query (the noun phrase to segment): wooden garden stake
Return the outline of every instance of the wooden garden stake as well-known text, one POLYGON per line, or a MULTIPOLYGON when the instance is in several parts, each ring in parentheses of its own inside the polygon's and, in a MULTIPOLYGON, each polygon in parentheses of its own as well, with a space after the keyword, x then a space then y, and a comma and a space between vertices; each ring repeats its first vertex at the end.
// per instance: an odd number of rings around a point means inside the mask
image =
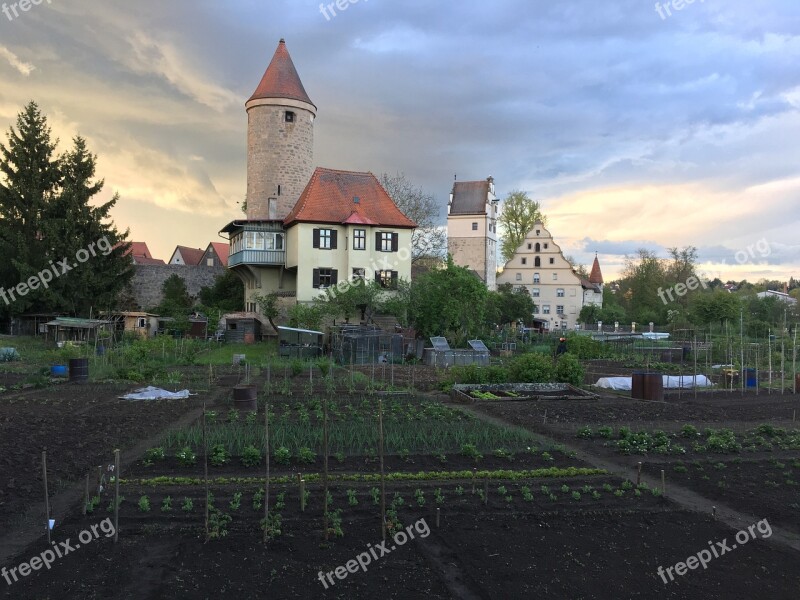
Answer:
POLYGON ((299 487, 300 493, 300 504, 301 512, 305 512, 305 480, 301 478, 299 487))
POLYGON ((86 514, 89 501, 89 474, 87 473, 85 481, 85 500, 83 510, 83 515, 85 516, 86 514))
POLYGON ((45 500, 46 522, 47 535, 48 545, 51 541, 50 518, 49 496, 47 474, 46 447, 42 453, 42 462, 43 476, 45 500))
POLYGON ((116 448, 114 452, 115 458, 115 477, 114 522, 115 528, 114 543, 118 543, 119 525, 118 527, 119 507, 119 482, 121 473, 120 472, 120 450, 116 448))
POLYGON ((640 461, 638 462, 637 477, 637 487, 641 482, 642 462, 640 461))
POLYGON ((384 458, 384 437, 382 413, 382 399, 379 399, 378 404, 379 409, 378 413, 379 423, 379 450, 380 464, 381 486, 381 504, 382 540, 386 541, 386 508, 385 485, 384 458))
POLYGON ((546 425, 547 423, 547 410, 545 410, 543 420, 543 424, 546 425))
POLYGON ((202 426, 202 437, 204 461, 204 477, 205 499, 205 515, 204 519, 205 535, 206 543, 209 539, 209 498, 208 475, 208 458, 206 432, 206 405, 204 401, 203 405, 202 426))
POLYGON ((328 526, 329 522, 328 489, 328 396, 326 395, 323 402, 323 450, 324 454, 323 461, 323 478, 324 510, 324 540, 327 542, 329 538, 329 533, 328 526))
POLYGON ((712 506, 712 516, 716 521, 716 506, 712 506))
POLYGON ((269 433, 269 397, 265 404, 265 447, 266 469, 265 484, 264 521, 264 542, 267 542, 269 519, 269 491, 270 469, 270 456, 269 433))
POLYGON ((665 472, 662 468, 661 472, 662 490, 662 495, 665 495, 665 472))
POLYGON ((440 526, 440 508, 437 507, 436 512, 436 527, 439 528, 440 526))

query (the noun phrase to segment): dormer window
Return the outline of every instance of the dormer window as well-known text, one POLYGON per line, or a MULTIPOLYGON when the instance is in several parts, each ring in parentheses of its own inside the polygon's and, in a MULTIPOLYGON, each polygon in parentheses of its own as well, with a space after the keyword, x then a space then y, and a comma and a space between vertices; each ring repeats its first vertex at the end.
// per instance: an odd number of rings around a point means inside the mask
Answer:
POLYGON ((290 111, 286 111, 285 114, 285 122, 290 123, 294 123, 296 118, 296 116, 294 112, 290 111))

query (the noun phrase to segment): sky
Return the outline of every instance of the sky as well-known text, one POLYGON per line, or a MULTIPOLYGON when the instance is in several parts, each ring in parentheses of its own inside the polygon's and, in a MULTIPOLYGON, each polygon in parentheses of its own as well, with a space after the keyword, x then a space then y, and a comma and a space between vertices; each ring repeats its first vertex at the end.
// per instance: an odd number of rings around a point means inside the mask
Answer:
POLYGON ((589 266, 597 252, 607 281, 619 275, 626 257, 645 247, 666 258, 668 247, 697 246, 703 274, 727 280, 800 277, 800 4, 795 0, 596 1, 342 0, 328 8, 308 0, 168 0, 43 0, 23 11, 16 2, 0 3, 0 122, 4 135, 28 100, 37 101, 65 151, 74 135, 82 135, 98 158, 98 175, 106 180, 102 200, 121 195, 112 218, 135 241, 146 241, 154 255, 167 261, 176 245, 205 247, 226 223, 243 216, 239 207, 246 193, 246 103, 283 37, 307 91, 318 110, 315 128, 315 165, 348 170, 401 173, 438 199, 443 222, 453 181, 494 178, 499 198, 520 189, 542 204, 551 231, 563 251, 589 266))

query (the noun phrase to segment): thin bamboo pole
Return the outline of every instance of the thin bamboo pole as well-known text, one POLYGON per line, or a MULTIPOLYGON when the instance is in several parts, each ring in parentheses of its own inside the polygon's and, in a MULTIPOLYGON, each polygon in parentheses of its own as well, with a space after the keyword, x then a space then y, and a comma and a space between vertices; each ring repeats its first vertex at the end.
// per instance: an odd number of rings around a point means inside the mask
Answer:
POLYGON ((382 399, 379 399, 378 403, 379 433, 379 447, 381 487, 381 518, 382 540, 386 541, 386 506, 385 483, 384 456, 384 441, 383 416, 382 399))
POLYGON ((204 462, 204 488, 205 490, 204 517, 205 541, 208 542, 209 538, 209 495, 208 472, 208 458, 207 443, 206 420, 206 402, 203 403, 202 428, 203 460, 204 462))
POLYGON ((266 464, 265 483, 264 521, 264 542, 266 542, 268 537, 269 513, 269 493, 270 471, 270 452, 269 429, 269 398, 267 398, 265 404, 265 439, 264 443, 265 449, 265 460, 266 464))
POLYGON ((51 542, 50 512, 47 472, 47 453, 46 448, 42 451, 42 461, 43 479, 45 500, 46 526, 48 544, 52 543, 51 542))
POLYGON ((118 521, 119 519, 119 506, 120 502, 119 497, 119 482, 121 474, 120 469, 120 450, 116 448, 114 452, 115 460, 115 473, 114 477, 115 481, 114 517, 114 524, 115 528, 114 543, 118 543, 119 529, 118 521))
POLYGON ((324 516, 323 520, 324 532, 324 540, 327 542, 329 538, 329 527, 328 529, 329 519, 328 490, 328 396, 326 395, 323 402, 323 449, 324 453, 323 468, 323 485, 324 507, 324 516))

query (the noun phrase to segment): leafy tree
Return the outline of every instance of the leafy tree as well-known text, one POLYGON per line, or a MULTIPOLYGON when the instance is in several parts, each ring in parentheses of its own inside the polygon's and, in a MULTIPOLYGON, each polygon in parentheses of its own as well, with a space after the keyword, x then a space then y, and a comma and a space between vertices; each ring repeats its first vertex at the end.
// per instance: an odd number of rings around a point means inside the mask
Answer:
POLYGON ((201 288, 198 296, 201 303, 206 307, 219 309, 223 313, 242 311, 244 308, 244 286, 242 281, 233 271, 227 270, 223 274, 219 275, 215 280, 213 285, 201 288))
POLYGON ((552 382, 555 374, 552 360, 549 356, 536 352, 530 352, 519 356, 513 359, 508 368, 510 379, 514 382, 541 383, 552 382))
POLYGON ((531 296, 527 289, 521 286, 516 288, 510 283, 499 284, 496 291, 489 292, 488 303, 488 316, 496 323, 502 325, 509 324, 519 320, 529 321, 535 309, 535 305, 531 296))
POLYGON ((447 248, 446 230, 438 224, 440 209, 433 195, 426 193, 419 187, 411 183, 403 173, 398 173, 393 176, 383 173, 380 178, 381 184, 398 207, 407 217, 416 223, 417 227, 412 235, 412 243, 411 254, 413 263, 426 256, 444 256, 447 248))
POLYGON ((162 284, 162 301, 156 310, 161 314, 172 316, 185 315, 194 304, 193 298, 189 295, 185 280, 177 274, 171 274, 162 284))
POLYGON ((723 290, 718 290, 711 293, 695 295, 692 300, 690 311, 690 318, 692 322, 696 324, 707 325, 716 322, 723 324, 726 320, 733 321, 739 318, 740 310, 740 302, 738 297, 723 290))
POLYGON ((453 264, 452 257, 448 256, 447 267, 442 270, 430 271, 415 280, 410 291, 410 317, 419 334, 426 337, 452 332, 460 338, 477 335, 484 325, 487 305, 488 291, 483 282, 468 269, 453 264))
POLYGON ((278 297, 276 293, 273 292, 266 295, 255 294, 253 297, 254 302, 258 305, 259 311, 263 316, 267 318, 271 327, 277 332, 277 327, 274 320, 279 316, 280 311, 278 305, 278 297))
POLYGON ((583 306, 578 316, 578 322, 588 325, 593 325, 602 320, 602 306, 588 304, 583 306))
POLYGON ((498 219, 498 223, 504 230, 504 235, 501 244, 501 254, 505 262, 509 261, 522 243, 528 233, 538 221, 546 226, 546 218, 541 209, 540 203, 533 200, 523 191, 512 191, 503 203, 501 213, 498 219))
POLYGON ((313 330, 317 331, 321 329, 323 317, 324 316, 319 306, 299 303, 292 306, 289 312, 289 323, 290 327, 313 330))
POLYGON ((59 265, 66 259, 68 270, 58 267, 59 277, 16 301, 8 310, 21 313, 35 306, 39 311, 54 310, 76 314, 89 312, 90 307, 111 307, 120 291, 126 287, 133 274, 133 267, 124 254, 129 246, 123 240, 128 236, 106 222, 118 196, 106 203, 94 207, 91 202, 103 189, 103 180, 95 181, 96 157, 90 154, 83 139, 76 136, 71 150, 59 157, 55 156, 56 141, 52 140, 46 118, 33 101, 17 116, 16 128, 9 129, 7 145, 0 144, 0 252, 4 258, 0 263, 0 285, 8 289, 50 268, 51 262, 59 265), (76 260, 79 250, 84 258, 76 260))

